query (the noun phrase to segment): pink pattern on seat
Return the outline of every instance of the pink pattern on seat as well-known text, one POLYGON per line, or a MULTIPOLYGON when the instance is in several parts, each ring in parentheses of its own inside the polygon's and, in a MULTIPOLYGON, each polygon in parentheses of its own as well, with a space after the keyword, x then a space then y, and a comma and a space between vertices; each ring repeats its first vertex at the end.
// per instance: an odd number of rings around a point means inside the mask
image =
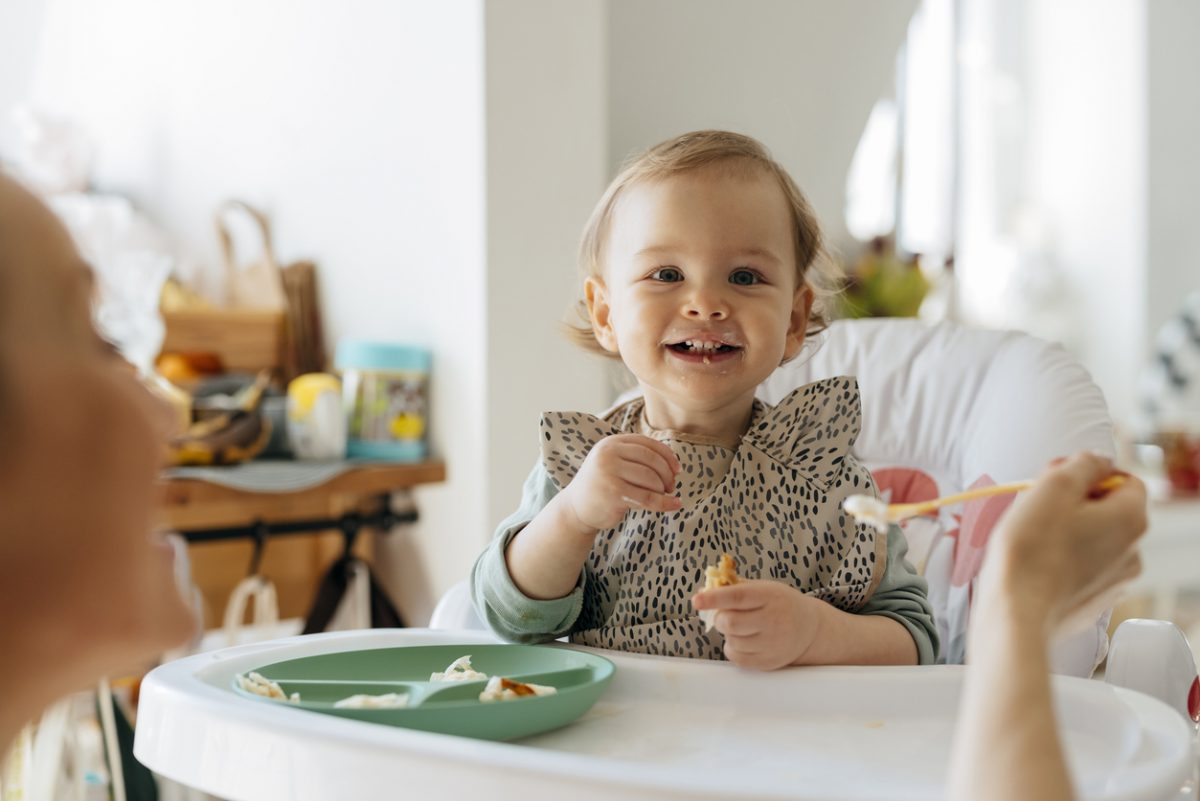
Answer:
MULTIPOLYGON (((987 544, 995 525, 1014 500, 1014 496, 1010 494, 965 502, 955 548, 953 568, 951 578, 951 586, 966 586, 980 573, 987 544)), ((992 486, 997 483, 985 474, 970 485, 969 489, 992 486)))
POLYGON ((891 467, 878 469, 871 474, 882 497, 887 489, 891 491, 889 503, 906 503, 927 501, 938 497, 938 487, 933 478, 923 471, 912 468, 891 467))

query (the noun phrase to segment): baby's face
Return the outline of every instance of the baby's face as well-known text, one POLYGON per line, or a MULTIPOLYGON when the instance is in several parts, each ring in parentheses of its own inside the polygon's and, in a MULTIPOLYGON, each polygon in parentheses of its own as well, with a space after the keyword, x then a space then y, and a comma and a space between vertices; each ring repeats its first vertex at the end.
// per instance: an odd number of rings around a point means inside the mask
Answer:
POLYGON ((799 351, 806 328, 812 293, 797 282, 792 226, 786 196, 773 178, 767 174, 731 175, 718 169, 707 169, 629 188, 616 207, 611 221, 603 279, 591 279, 586 287, 597 337, 606 349, 618 353, 640 383, 650 405, 661 400, 682 411, 715 412, 750 405, 755 389, 783 360, 799 351))

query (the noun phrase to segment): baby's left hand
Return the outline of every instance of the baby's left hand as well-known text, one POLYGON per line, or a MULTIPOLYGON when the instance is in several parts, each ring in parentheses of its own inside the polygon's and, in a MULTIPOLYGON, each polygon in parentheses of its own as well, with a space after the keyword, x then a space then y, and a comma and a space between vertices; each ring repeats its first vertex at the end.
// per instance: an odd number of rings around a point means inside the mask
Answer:
POLYGON ((766 580, 747 580, 734 585, 701 591, 692 598, 696 610, 717 609, 714 625, 726 638, 724 652, 729 660, 742 667, 769 670, 803 662, 803 657, 818 636, 823 613, 823 602, 781 582, 766 580))

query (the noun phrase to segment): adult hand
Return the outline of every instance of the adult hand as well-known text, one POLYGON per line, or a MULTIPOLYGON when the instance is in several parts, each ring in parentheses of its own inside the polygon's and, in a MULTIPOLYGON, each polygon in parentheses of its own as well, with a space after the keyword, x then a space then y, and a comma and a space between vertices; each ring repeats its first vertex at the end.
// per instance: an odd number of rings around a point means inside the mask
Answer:
POLYGON ((564 491, 569 505, 581 528, 593 532, 615 526, 630 508, 667 512, 681 509, 682 501, 674 495, 675 477, 681 468, 677 457, 666 444, 645 436, 636 434, 619 434, 606 437, 593 446, 576 475, 564 491))
POLYGON ((1111 460, 1085 452, 1050 466, 1029 492, 1019 497, 995 531, 980 582, 980 597, 1019 613, 1024 619, 1039 620, 1049 632, 1091 606, 1114 587, 1135 577, 1141 570, 1136 544, 1147 527, 1146 492, 1143 483, 1130 475, 1114 489, 1098 497, 1092 488, 1115 472, 1111 460))
POLYGON ((1141 568, 1135 544, 1147 527, 1145 486, 1131 475, 1109 493, 1097 495, 1093 488, 1115 471, 1107 458, 1083 453, 1049 467, 1030 491, 1017 499, 995 530, 980 580, 970 624, 970 665, 963 688, 958 731, 951 756, 946 798, 1037 801, 1075 798, 1054 720, 1048 656, 1048 636, 1068 620, 1094 616, 1116 586, 1136 576, 1141 568))
POLYGON ((693 604, 697 610, 717 609, 713 626, 725 636, 724 653, 730 661, 742 667, 764 670, 772 670, 789 665, 802 663, 804 655, 818 636, 825 605, 822 601, 781 582, 766 580, 749 580, 733 585, 705 590, 693 597, 693 604))

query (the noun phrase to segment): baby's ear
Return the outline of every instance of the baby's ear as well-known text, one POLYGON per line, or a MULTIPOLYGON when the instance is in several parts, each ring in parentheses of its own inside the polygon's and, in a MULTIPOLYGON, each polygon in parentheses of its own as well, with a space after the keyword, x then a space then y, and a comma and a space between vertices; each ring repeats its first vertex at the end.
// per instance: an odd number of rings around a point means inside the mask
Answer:
POLYGON ((616 336, 611 323, 610 308, 607 296, 607 290, 601 278, 590 276, 585 279, 584 286, 584 293, 593 332, 599 344, 606 350, 613 353, 618 353, 616 336))
POLYGON ((795 292, 793 300, 793 306, 790 317, 785 348, 784 361, 794 358, 799 352, 805 340, 814 296, 812 288, 806 283, 795 292))

